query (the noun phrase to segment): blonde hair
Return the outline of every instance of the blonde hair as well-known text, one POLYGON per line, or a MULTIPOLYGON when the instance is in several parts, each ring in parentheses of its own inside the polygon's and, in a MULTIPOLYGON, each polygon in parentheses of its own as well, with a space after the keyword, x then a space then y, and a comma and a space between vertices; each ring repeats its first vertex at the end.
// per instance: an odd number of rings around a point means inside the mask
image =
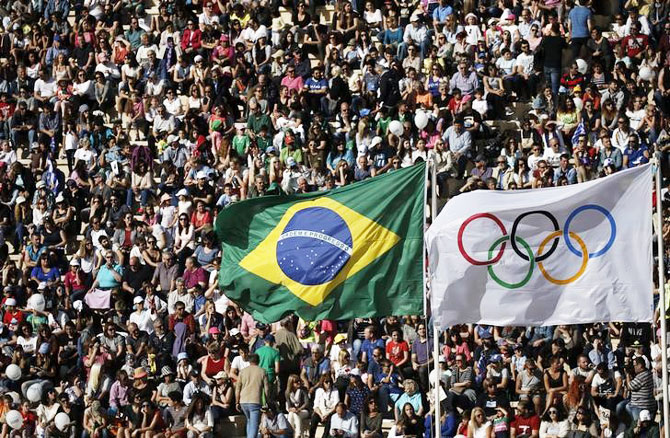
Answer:
POLYGON ((470 423, 469 427, 478 428, 482 426, 482 425, 486 423, 484 421, 480 422, 477 421, 477 414, 481 413, 484 418, 485 418, 485 414, 483 409, 481 407, 477 407, 472 410, 470 417, 470 423))

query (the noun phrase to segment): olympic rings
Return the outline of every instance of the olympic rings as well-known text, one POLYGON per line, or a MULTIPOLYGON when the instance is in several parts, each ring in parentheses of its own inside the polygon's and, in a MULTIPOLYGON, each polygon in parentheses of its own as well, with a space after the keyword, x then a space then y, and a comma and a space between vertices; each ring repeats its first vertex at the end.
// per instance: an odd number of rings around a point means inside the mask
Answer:
POLYGON ((607 252, 614 242, 616 235, 616 224, 610 212, 604 208, 600 206, 592 204, 587 204, 576 209, 569 215, 564 227, 564 237, 566 241, 566 244, 570 251, 579 257, 583 257, 579 251, 575 249, 568 237, 569 229, 571 223, 575 216, 583 211, 591 209, 601 212, 609 220, 611 231, 610 238, 605 246, 599 251, 589 254, 589 258, 595 258, 607 252))
MULTIPOLYGON (((516 235, 518 226, 521 220, 527 216, 535 214, 539 214, 547 217, 552 223, 554 227, 554 231, 558 231, 559 227, 558 222, 552 214, 546 211, 538 210, 524 213, 517 217, 513 224, 510 236, 512 247, 517 255, 528 262, 529 258, 519 250, 516 241, 516 235)), ((559 242, 559 238, 557 235, 549 251, 541 256, 536 257, 536 261, 539 262, 543 261, 553 254, 557 247, 559 242)))
MULTIPOLYGON (((558 285, 565 285, 575 281, 585 272, 589 258, 585 243, 576 233, 570 232, 569 236, 577 241, 582 251, 582 263, 577 273, 571 277, 563 280, 557 279, 548 274, 545 269, 542 262, 538 262, 538 267, 546 279, 552 283, 558 285)), ((539 246, 538 252, 541 254, 545 246, 550 240, 561 235, 562 231, 557 231, 550 234, 539 246)))
MULTIPOLYGON (((524 279, 517 283, 507 283, 501 280, 495 273, 492 265, 488 265, 488 271, 492 279, 502 286, 509 289, 515 289, 524 286, 531 279, 535 263, 535 259, 532 250, 526 241, 518 237, 515 238, 521 243, 528 254, 528 259, 530 260, 530 264, 528 272, 524 279)), ((494 249, 498 244, 510 239, 510 236, 501 236, 496 242, 495 241, 489 250, 489 258, 491 257, 494 249)))
POLYGON ((524 286, 529 282, 536 264, 546 280, 557 285, 566 285, 574 282, 584 274, 589 260, 603 255, 611 248, 615 241, 617 232, 615 219, 609 211, 600 205, 592 204, 587 204, 577 208, 570 213, 562 229, 558 226, 558 221, 554 215, 544 210, 535 210, 523 213, 514 220, 510 235, 508 234, 504 225, 500 219, 491 213, 479 213, 471 216, 464 221, 458 231, 458 247, 461 254, 471 265, 482 266, 487 266, 488 273, 495 282, 506 289, 516 289, 524 286), (594 210, 603 214, 610 224, 610 237, 603 248, 593 252, 588 252, 585 242, 577 233, 570 231, 570 226, 577 215, 587 210, 594 210), (488 260, 476 260, 467 253, 463 244, 463 237, 466 227, 473 221, 480 218, 489 219, 495 223, 501 231, 502 235, 491 246, 488 251, 488 260), (570 252, 582 259, 578 271, 570 277, 565 279, 558 279, 548 273, 543 262, 555 252, 562 235, 570 252), (524 260, 529 261, 530 265, 526 275, 519 283, 509 283, 501 280, 495 272, 492 265, 496 264, 502 257, 506 248, 507 241, 509 241, 515 253, 524 260), (537 254, 533 254, 531 247, 526 241, 517 235, 519 225, 524 218, 534 214, 538 214, 544 216, 550 220, 554 229, 539 245, 537 254), (549 243, 553 242, 547 252, 543 252, 549 243), (501 246, 494 258, 495 248, 501 246), (573 244, 572 239, 577 242, 579 249, 573 244), (520 243, 524 251, 519 247, 520 243))
POLYGON ((478 218, 486 218, 490 219, 496 223, 502 232, 503 235, 507 235, 507 231, 501 221, 495 216, 489 213, 480 213, 472 216, 465 220, 461 226, 458 233, 458 246, 461 253, 466 260, 472 264, 479 266, 497 263, 503 255, 506 243, 503 243, 496 257, 488 261, 478 261, 468 255, 463 247, 462 238, 465 229, 468 224, 478 218))

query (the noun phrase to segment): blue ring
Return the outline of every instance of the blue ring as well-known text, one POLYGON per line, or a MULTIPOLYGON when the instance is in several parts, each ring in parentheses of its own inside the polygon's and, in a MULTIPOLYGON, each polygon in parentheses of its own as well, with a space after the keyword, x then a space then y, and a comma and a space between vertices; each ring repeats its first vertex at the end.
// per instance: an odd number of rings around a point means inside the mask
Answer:
POLYGON ((585 210, 595 210, 600 212, 609 220, 611 228, 611 235, 609 240, 605 246, 600 250, 593 253, 589 253, 588 258, 594 258, 600 256, 607 252, 613 244, 616 237, 616 224, 610 212, 603 207, 593 204, 588 204, 577 208, 570 214, 565 223, 563 232, 567 247, 571 252, 579 257, 583 257, 581 251, 574 247, 569 238, 569 229, 571 222, 575 217, 578 214, 585 210))

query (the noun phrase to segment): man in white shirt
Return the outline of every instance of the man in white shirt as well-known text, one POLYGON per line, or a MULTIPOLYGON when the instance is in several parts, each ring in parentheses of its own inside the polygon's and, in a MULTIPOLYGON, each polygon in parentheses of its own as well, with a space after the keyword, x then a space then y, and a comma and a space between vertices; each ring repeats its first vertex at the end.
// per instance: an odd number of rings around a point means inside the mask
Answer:
POLYGON ((152 334, 154 330, 153 321, 158 317, 157 313, 153 312, 144 308, 144 300, 141 296, 136 296, 133 301, 136 310, 132 312, 129 318, 129 322, 136 324, 140 330, 149 334, 152 334))
POLYGON ((336 438, 358 438, 358 420, 356 416, 347 410, 346 404, 340 402, 337 405, 335 415, 332 415, 329 436, 336 438))
POLYGON ((150 64, 149 53, 152 52, 155 54, 159 51, 157 46, 154 44, 150 44, 149 37, 148 33, 144 33, 141 37, 141 46, 137 49, 136 60, 140 66, 144 67, 150 64))
POLYGON ((267 37, 268 32, 266 26, 259 24, 256 18, 253 17, 249 19, 247 27, 241 32, 240 36, 245 43, 249 48, 253 46, 258 39, 262 36, 267 37))
POLYGON ((268 403, 268 405, 261 410, 263 413, 261 420, 260 427, 261 436, 264 438, 288 438, 293 436, 293 431, 284 413, 278 412, 274 403, 268 403))
POLYGON ((535 95, 539 79, 538 75, 534 73, 534 55, 530 49, 530 44, 525 39, 520 42, 521 52, 516 58, 515 65, 515 70, 520 84, 519 89, 524 97, 530 97, 535 95))
POLYGON ((404 59, 407 54, 407 48, 413 44, 419 47, 422 60, 425 56, 427 50, 430 45, 431 41, 428 29, 421 21, 419 14, 413 14, 410 19, 410 24, 405 27, 403 38, 403 42, 399 47, 399 59, 404 59))
POLYGON ((48 77, 45 69, 39 69, 39 78, 35 81, 34 88, 34 98, 42 103, 48 102, 55 95, 56 89, 56 82, 53 77, 48 77))
POLYGON ((183 278, 176 278, 175 285, 176 283, 176 289, 168 293, 168 314, 172 314, 175 313, 175 304, 180 300, 184 305, 186 311, 190 313, 193 311, 194 303, 194 299, 191 294, 190 295, 185 287, 183 278))
MULTIPOLYGON (((239 354, 235 357, 231 363, 230 368, 232 378, 237 379, 240 371, 248 367, 249 363, 247 359, 248 353, 248 347, 244 344, 240 344, 239 349, 239 354)), ((236 337, 240 333, 238 328, 232 328, 229 333, 231 337, 236 337)))

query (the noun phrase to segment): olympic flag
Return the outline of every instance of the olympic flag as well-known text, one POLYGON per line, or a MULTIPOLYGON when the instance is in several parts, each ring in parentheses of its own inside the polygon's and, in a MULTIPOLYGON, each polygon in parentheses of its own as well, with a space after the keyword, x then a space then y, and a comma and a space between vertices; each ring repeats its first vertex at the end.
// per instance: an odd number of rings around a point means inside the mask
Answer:
POLYGON ((650 164, 617 173, 602 179, 571 186, 520 191, 477 191, 456 197, 448 202, 426 234, 429 263, 431 303, 435 320, 442 328, 459 323, 476 323, 498 325, 551 325, 585 323, 604 321, 650 321, 652 317, 652 173, 650 164))

